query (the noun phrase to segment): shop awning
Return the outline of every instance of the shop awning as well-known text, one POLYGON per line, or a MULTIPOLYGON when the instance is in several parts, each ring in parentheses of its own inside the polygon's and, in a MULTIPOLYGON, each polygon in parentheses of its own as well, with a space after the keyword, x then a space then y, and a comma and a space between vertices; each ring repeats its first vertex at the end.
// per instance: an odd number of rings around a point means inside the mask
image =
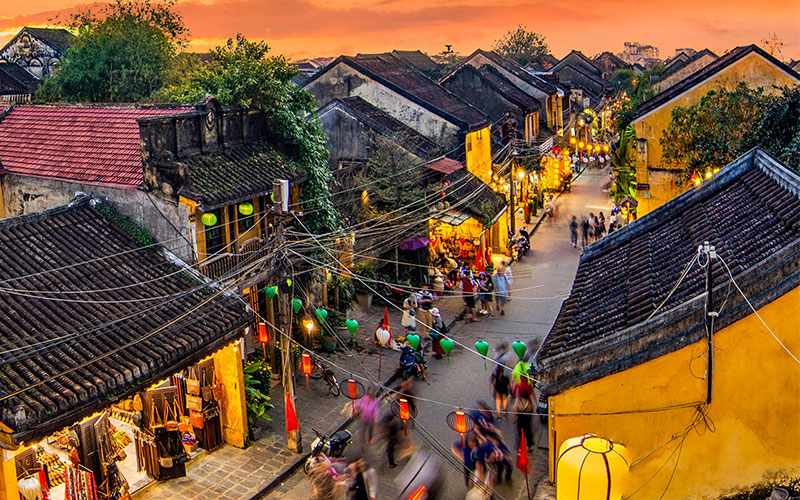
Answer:
POLYGON ((449 174, 456 171, 461 169, 464 166, 461 162, 445 157, 430 162, 425 165, 428 168, 445 174, 449 174))
POLYGON ((432 216, 432 218, 448 224, 452 226, 459 226, 471 217, 468 215, 453 209, 450 209, 445 212, 439 213, 432 216))
POLYGON ((398 247, 401 250, 418 250, 422 248, 427 247, 430 243, 430 239, 424 236, 414 236, 407 239, 400 243, 398 247))

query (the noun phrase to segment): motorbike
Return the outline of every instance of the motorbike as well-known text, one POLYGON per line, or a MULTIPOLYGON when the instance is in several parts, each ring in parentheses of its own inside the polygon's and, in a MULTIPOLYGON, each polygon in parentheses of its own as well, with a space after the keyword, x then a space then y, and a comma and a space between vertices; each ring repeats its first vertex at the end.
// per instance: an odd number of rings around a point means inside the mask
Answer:
POLYGON ((512 259, 517 261, 527 254, 530 249, 530 243, 528 237, 522 234, 517 234, 512 236, 510 241, 511 247, 512 259))
POLYGON ((416 350, 405 344, 401 349, 399 364, 395 377, 405 380, 411 377, 415 377, 425 381, 425 369, 426 363, 424 359, 424 349, 416 350))
POLYGON ((341 474, 347 466, 347 461, 333 459, 342 457, 347 446, 352 443, 352 436, 350 432, 346 430, 342 430, 335 433, 329 437, 320 433, 312 428, 317 437, 312 442, 309 456, 305 462, 303 468, 304 471, 307 475, 315 465, 324 461, 335 475, 341 474))
POLYGON ((321 360, 317 360, 314 364, 312 372, 309 377, 316 380, 324 379, 329 388, 329 391, 335 396, 340 396, 340 390, 338 381, 333 371, 328 368, 321 360))

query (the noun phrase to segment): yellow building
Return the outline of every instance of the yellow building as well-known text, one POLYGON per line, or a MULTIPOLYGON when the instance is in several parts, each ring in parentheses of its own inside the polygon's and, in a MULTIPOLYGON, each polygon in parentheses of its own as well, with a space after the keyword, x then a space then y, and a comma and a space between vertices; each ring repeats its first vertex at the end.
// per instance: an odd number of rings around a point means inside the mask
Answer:
POLYGON ((550 478, 560 490, 556 471, 558 451, 564 441, 590 433, 626 447, 630 468, 620 485, 622 498, 649 499, 717 498, 763 486, 779 485, 800 474, 800 236, 796 228, 800 201, 800 177, 757 148, 736 160, 700 188, 694 188, 637 221, 585 248, 573 287, 537 357, 540 370, 538 376, 549 403, 550 478), (708 265, 712 275, 712 301, 706 312, 706 282, 708 265), (697 248, 709 240, 717 255, 697 248), (739 288, 759 314, 754 314, 739 288))
POLYGON ((659 141, 671 120, 673 109, 679 106, 685 107, 695 104, 710 91, 723 88, 730 90, 743 81, 752 88, 762 87, 767 94, 780 91, 774 87, 797 85, 800 81, 800 75, 755 45, 736 48, 677 83, 638 107, 632 123, 637 137, 637 150, 638 216, 643 215, 662 205, 687 189, 689 185, 682 178, 683 171, 667 164, 662 157, 662 149, 659 141))

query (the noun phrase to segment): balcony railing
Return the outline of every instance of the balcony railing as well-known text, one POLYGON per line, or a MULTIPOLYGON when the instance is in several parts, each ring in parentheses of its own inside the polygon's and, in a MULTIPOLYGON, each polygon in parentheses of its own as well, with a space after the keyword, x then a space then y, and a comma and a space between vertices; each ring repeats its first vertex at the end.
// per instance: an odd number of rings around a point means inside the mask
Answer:
MULTIPOLYGON (((261 238, 253 238, 240 244, 237 253, 224 253, 215 255, 205 259, 199 263, 198 267, 201 272, 208 277, 213 279, 217 279, 230 274, 234 271, 242 271, 247 270, 249 266, 269 255, 273 245, 261 238)), ((233 273, 230 278, 238 276, 238 273, 233 273)))

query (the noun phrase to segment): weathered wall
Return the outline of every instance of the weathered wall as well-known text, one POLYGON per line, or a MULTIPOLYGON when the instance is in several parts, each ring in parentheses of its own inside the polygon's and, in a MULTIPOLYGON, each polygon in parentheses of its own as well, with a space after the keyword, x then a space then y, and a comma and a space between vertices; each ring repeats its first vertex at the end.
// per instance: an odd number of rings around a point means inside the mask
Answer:
POLYGON ((707 53, 695 60, 690 62, 682 68, 670 75, 654 83, 653 87, 657 93, 660 93, 674 85, 698 70, 703 68, 717 59, 710 54, 707 53))
MULTIPOLYGON (((706 412, 716 432, 708 431, 702 422, 683 439, 683 434, 697 414, 694 407, 647 412, 635 411, 706 400, 705 340, 632 368, 568 390, 550 398, 550 410, 557 415, 584 413, 580 416, 557 416, 550 419, 550 477, 554 480, 554 455, 566 439, 592 433, 626 445, 634 464, 622 493, 625 499, 642 486, 635 498, 661 498, 674 468, 674 476, 663 499, 714 498, 746 488, 782 473, 796 477, 800 472, 800 381, 798 365, 778 344, 755 316, 752 314, 714 334, 715 354, 713 399, 706 412), (623 412, 611 415, 595 415, 608 412, 623 412), (678 456, 676 449, 683 442, 678 456)), ((800 289, 796 288, 759 310, 760 315, 793 353, 800 352, 800 289)))
MULTIPOLYGON (((637 139, 646 141, 646 155, 641 155, 637 162, 637 184, 652 184, 650 180, 650 167, 663 168, 667 167, 662 157, 663 151, 659 141, 670 122, 672 110, 678 106, 686 107, 695 104, 711 90, 732 89, 742 81, 752 88, 762 87, 766 93, 774 94, 779 91, 772 86, 798 85, 799 82, 756 53, 752 53, 723 70, 712 78, 647 114, 633 121, 637 139)), ((656 192, 651 185, 650 200, 643 198, 640 190, 639 196, 640 204, 637 208, 637 215, 642 216, 661 205, 652 200, 671 200, 688 187, 684 185, 681 190, 665 192, 656 192)))
POLYGON ((52 76, 57 67, 60 63, 61 54, 59 53, 49 45, 32 36, 26 32, 22 32, 11 41, 0 53, 0 61, 15 62, 39 78, 46 78, 52 76))
POLYGON ((333 108, 318 116, 327 138, 328 160, 332 169, 336 169, 340 161, 344 160, 351 161, 364 161, 367 157, 367 146, 368 128, 356 118, 337 108, 333 108))
POLYGON ((221 406, 221 414, 224 440, 227 443, 240 448, 246 447, 248 440, 248 426, 243 374, 242 354, 237 341, 226 346, 213 354, 215 372, 218 380, 223 385, 224 397, 224 402, 221 406))
POLYGON ((389 115, 449 150, 459 145, 462 140, 459 127, 421 106, 401 96, 343 63, 339 63, 324 74, 311 82, 304 88, 314 96, 317 106, 323 106, 334 99, 351 96, 359 96, 389 115))
POLYGON ((0 179, 2 194, 3 210, 6 217, 33 213, 69 203, 78 192, 95 195, 109 199, 120 212, 147 229, 155 238, 171 251, 187 262, 194 262, 193 249, 187 240, 192 241, 187 211, 181 205, 167 201, 160 197, 152 196, 152 202, 143 191, 85 184, 60 180, 25 176, 6 173, 0 179), (180 235, 173 226, 180 228, 180 235))

